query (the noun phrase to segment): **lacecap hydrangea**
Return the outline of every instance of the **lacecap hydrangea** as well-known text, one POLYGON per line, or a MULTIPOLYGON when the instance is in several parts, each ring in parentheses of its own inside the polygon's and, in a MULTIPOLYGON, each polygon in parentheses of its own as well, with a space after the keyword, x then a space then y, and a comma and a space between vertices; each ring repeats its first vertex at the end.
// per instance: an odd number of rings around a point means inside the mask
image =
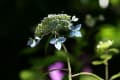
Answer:
POLYGON ((53 42, 52 45, 53 43, 58 50, 62 49, 61 48, 61 45, 64 41, 65 43, 66 38, 64 36, 60 36, 60 35, 56 37, 57 34, 59 34, 59 31, 62 30, 69 30, 70 32, 69 37, 81 37, 81 31, 80 33, 81 24, 79 24, 75 26, 73 26, 73 22, 79 21, 77 20, 79 19, 74 16, 70 17, 72 16, 65 14, 50 14, 46 17, 44 17, 42 21, 37 25, 34 33, 35 37, 35 39, 31 39, 28 41, 28 45, 32 47, 35 47, 45 35, 52 34, 56 36, 50 40, 50 45, 52 41, 53 42))

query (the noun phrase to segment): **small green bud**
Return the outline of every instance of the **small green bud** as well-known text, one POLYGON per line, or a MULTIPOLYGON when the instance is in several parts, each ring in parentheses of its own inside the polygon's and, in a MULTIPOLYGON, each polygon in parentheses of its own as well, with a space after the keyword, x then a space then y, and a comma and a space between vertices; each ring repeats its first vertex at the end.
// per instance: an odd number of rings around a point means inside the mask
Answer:
POLYGON ((104 42, 100 41, 98 45, 97 44, 97 49, 106 49, 110 47, 113 43, 113 41, 109 40, 104 42))
POLYGON ((96 50, 99 56, 100 55, 101 55, 105 53, 108 53, 109 48, 113 45, 113 41, 109 40, 107 41, 100 41, 98 45, 96 46, 96 50))

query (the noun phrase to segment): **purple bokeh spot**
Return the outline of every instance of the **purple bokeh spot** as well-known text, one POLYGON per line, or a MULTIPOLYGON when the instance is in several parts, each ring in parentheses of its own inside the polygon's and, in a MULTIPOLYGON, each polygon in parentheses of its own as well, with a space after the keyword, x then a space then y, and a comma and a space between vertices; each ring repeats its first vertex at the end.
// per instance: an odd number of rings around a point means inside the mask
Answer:
POLYGON ((92 70, 90 66, 85 66, 82 70, 82 72, 92 72, 92 70))
POLYGON ((91 61, 91 59, 89 55, 85 53, 83 55, 82 53, 81 60, 83 62, 83 66, 84 66, 82 70, 82 72, 92 72, 92 69, 90 65, 91 61))
POLYGON ((55 71, 53 71, 49 72, 49 75, 51 79, 52 80, 62 80, 64 76, 64 73, 60 70, 56 70, 53 69, 62 69, 64 66, 65 65, 61 62, 57 62, 53 64, 48 67, 48 70, 50 70, 48 71, 53 70, 55 71))

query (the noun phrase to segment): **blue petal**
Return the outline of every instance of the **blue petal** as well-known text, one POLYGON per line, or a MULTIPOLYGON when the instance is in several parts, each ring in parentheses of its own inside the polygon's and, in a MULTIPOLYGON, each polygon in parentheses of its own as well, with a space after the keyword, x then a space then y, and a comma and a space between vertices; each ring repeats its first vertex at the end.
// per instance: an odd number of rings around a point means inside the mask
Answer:
POLYGON ((31 47, 32 48, 36 46, 37 45, 35 40, 31 39, 29 41, 28 39, 27 45, 31 47))
POLYGON ((70 33, 70 37, 81 37, 82 36, 80 31, 71 31, 70 33))
POLYGON ((36 43, 37 46, 40 42, 40 40, 37 40, 36 43))
POLYGON ((81 27, 81 24, 77 24, 79 25, 73 26, 72 25, 71 30, 74 31, 79 31, 81 27))
POLYGON ((75 31, 75 37, 82 37, 81 32, 79 31, 75 31))
POLYGON ((75 35, 74 31, 71 31, 70 33, 70 37, 74 37, 74 33, 75 35))
POLYGON ((60 50, 62 46, 63 45, 59 42, 56 42, 55 44, 55 48, 58 50, 60 50))
POLYGON ((57 41, 57 42, 64 43, 66 40, 66 38, 64 37, 59 37, 57 41))
POLYGON ((56 43, 58 39, 54 38, 53 37, 50 41, 50 44, 55 44, 56 43))
POLYGON ((36 46, 37 44, 35 40, 33 40, 33 43, 29 46, 32 48, 36 46))
POLYGON ((41 38, 37 36, 35 36, 35 40, 41 40, 41 38))
POLYGON ((27 45, 30 46, 32 44, 33 40, 33 39, 30 38, 27 42, 27 45))

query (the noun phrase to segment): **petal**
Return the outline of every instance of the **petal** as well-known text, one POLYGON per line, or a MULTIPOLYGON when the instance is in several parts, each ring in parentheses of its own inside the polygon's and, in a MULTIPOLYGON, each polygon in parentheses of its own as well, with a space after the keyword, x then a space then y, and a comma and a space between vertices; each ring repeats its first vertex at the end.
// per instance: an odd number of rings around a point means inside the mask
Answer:
POLYGON ((48 67, 49 70, 58 69, 62 69, 64 66, 63 62, 57 61, 59 62, 56 62, 48 67))
POLYGON ((36 46, 37 45, 35 40, 31 39, 29 41, 28 39, 27 45, 31 47, 32 48, 36 46))
POLYGON ((75 31, 71 31, 70 33, 70 37, 75 37, 75 31))
POLYGON ((40 42, 41 38, 37 36, 35 36, 36 45, 38 45, 40 42))
POLYGON ((60 50, 62 46, 60 42, 56 42, 55 44, 55 48, 58 50, 60 50))
POLYGON ((40 40, 37 40, 36 43, 37 46, 40 42, 40 40))
POLYGON ((50 41, 50 44, 54 44, 58 41, 57 40, 56 38, 52 38, 50 41))
POLYGON ((65 37, 59 37, 57 42, 63 43, 67 40, 66 39, 65 37))
POLYGON ((109 4, 109 0, 99 0, 99 6, 102 8, 107 8, 109 4))
POLYGON ((30 46, 32 48, 36 46, 37 45, 34 39, 33 42, 30 46))
POLYGON ((35 36, 35 40, 41 40, 41 38, 37 36, 35 36))
POLYGON ((50 75, 51 80, 63 80, 64 75, 61 71, 57 70, 54 70, 56 71, 49 72, 49 77, 50 75))
POLYGON ((75 31, 75 35, 74 33, 75 37, 81 37, 82 36, 80 31, 75 31))
POLYGON ((62 69, 64 66, 65 65, 61 62, 57 62, 53 64, 48 67, 48 70, 53 70, 55 71, 48 72, 50 73, 49 74, 49 75, 51 79, 52 80, 62 80, 64 76, 64 73, 60 71, 62 70, 55 70, 56 69, 62 69))
POLYGON ((74 31, 79 31, 81 27, 81 24, 77 24, 79 25, 73 26, 72 25, 71 30, 74 31))
POLYGON ((33 39, 30 38, 27 42, 27 45, 30 46, 32 44, 33 40, 33 39))
POLYGON ((70 33, 70 37, 81 37, 82 36, 80 31, 71 31, 70 33))
POLYGON ((70 26, 69 29, 70 30, 74 30, 74 26, 70 26))
POLYGON ((72 19, 72 21, 76 22, 77 20, 78 22, 78 18, 76 18, 76 16, 73 16, 72 19))
POLYGON ((80 30, 81 26, 81 24, 77 24, 79 25, 76 25, 74 30, 78 30, 76 31, 80 30))

